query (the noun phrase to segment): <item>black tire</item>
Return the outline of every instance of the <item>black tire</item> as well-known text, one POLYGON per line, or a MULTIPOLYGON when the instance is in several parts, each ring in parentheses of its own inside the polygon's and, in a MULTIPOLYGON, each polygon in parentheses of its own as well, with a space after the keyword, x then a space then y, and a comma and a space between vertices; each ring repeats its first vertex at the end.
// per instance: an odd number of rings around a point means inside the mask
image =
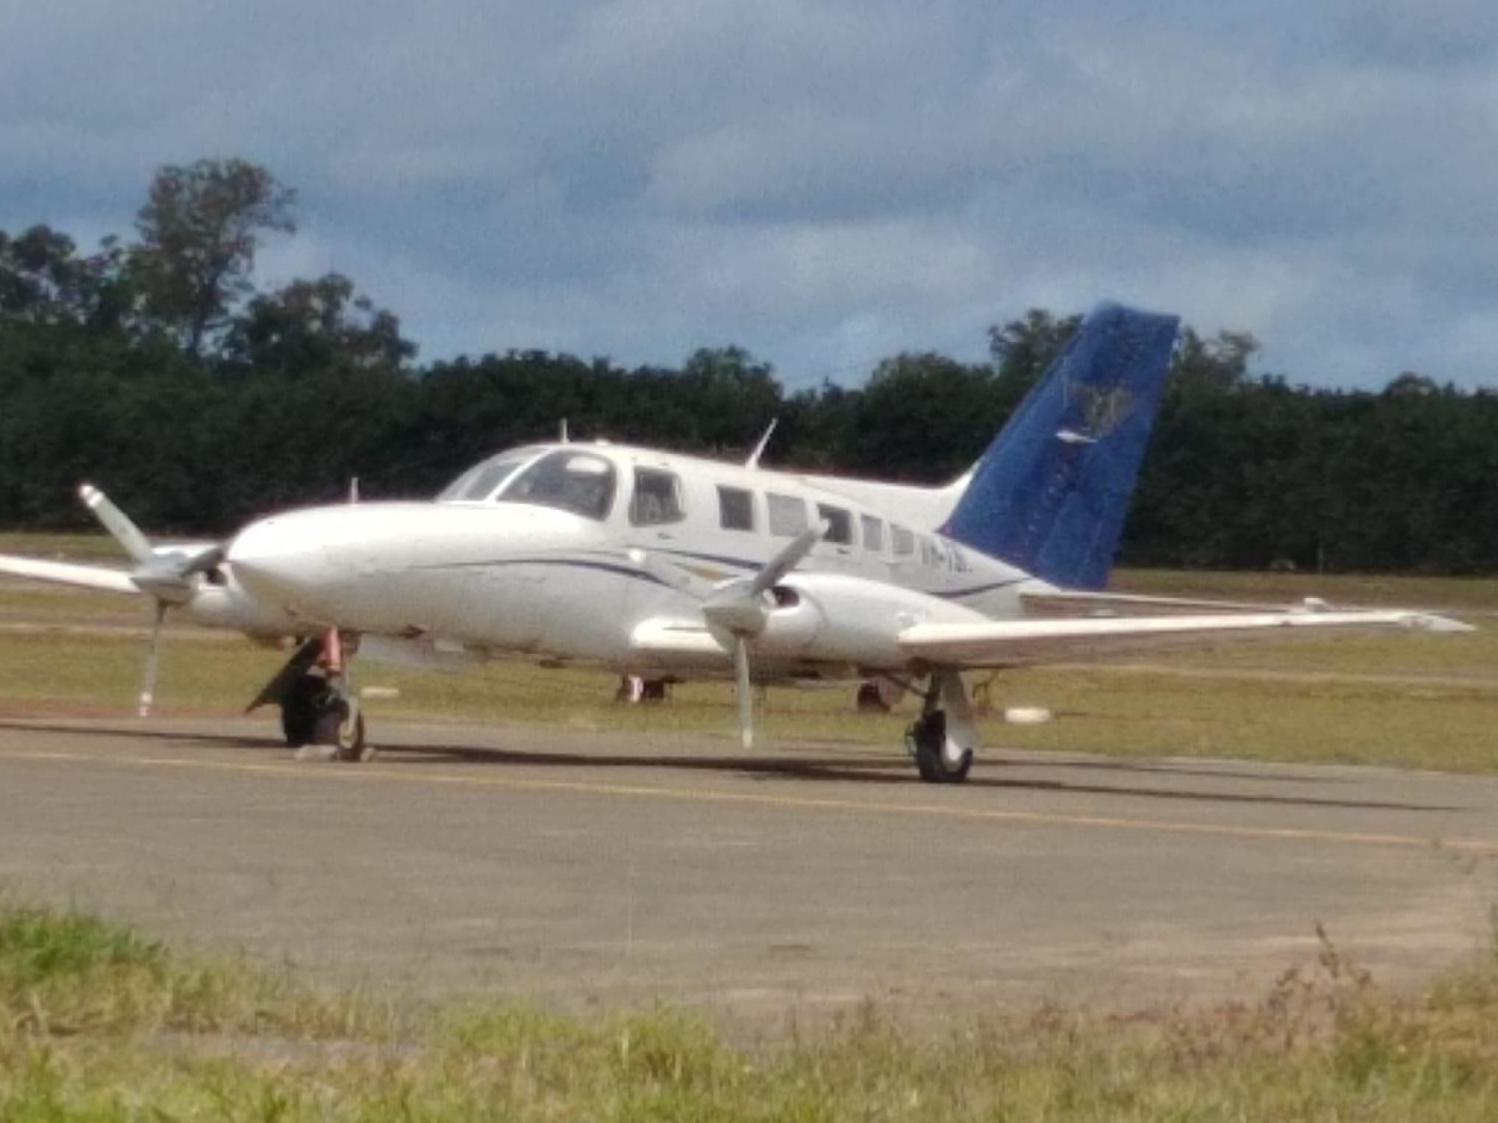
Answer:
POLYGON ((857 712, 865 713, 888 714, 891 708, 886 702, 882 694, 878 682, 863 682, 857 690, 856 701, 857 712))
POLYGON ((319 676, 303 675, 294 682, 281 701, 281 721, 284 738, 288 747, 297 748, 316 741, 316 730, 319 697, 326 688, 326 681, 319 676))
POLYGON ((973 751, 965 748, 955 766, 948 761, 944 751, 946 736, 946 717, 944 711, 937 710, 924 716, 911 727, 907 735, 921 780, 930 783, 961 783, 967 779, 973 760, 973 751))
POLYGON ((352 723, 348 721, 349 712, 347 704, 337 699, 319 711, 316 717, 313 744, 333 746, 338 760, 359 761, 367 759, 367 749, 364 720, 362 714, 356 715, 352 723))

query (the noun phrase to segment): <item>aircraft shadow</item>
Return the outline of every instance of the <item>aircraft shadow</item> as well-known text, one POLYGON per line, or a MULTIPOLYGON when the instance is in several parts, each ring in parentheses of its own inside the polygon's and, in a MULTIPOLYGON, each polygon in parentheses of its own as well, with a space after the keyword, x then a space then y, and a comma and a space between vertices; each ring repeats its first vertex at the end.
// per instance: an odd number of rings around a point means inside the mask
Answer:
MULTIPOLYGON (((845 757, 835 760, 768 755, 710 754, 688 757, 642 753, 603 754, 444 745, 399 744, 381 748, 382 759, 393 763, 418 765, 452 763, 485 767, 644 769, 680 772, 731 773, 759 780, 791 779, 803 781, 905 786, 921 783, 910 761, 887 756, 845 757)), ((1002 775, 1008 767, 1061 768, 1090 767, 1137 775, 1164 774, 1265 780, 1284 777, 1254 773, 1175 769, 1145 762, 1048 762, 1029 760, 1012 764, 991 756, 978 767, 984 771, 999 769, 1000 775, 971 775, 962 788, 1121 796, 1179 802, 1227 803, 1449 813, 1466 809, 1453 805, 1164 788, 1125 783, 1106 785, 1002 775)), ((233 734, 141 729, 123 725, 48 728, 77 737, 131 737, 185 745, 209 745, 260 752, 286 750, 280 739, 233 734)), ((35 730, 40 727, 30 722, 0 721, 0 729, 35 730)))
MULTIPOLYGON (((710 755, 690 758, 641 754, 601 754, 437 746, 391 746, 390 756, 406 756, 411 764, 455 762, 484 766, 505 765, 529 767, 588 768, 647 768, 675 771, 731 772, 763 780, 786 778, 808 781, 900 786, 921 783, 910 761, 885 757, 834 761, 797 757, 710 755)), ((1125 784, 1111 785, 972 774, 962 786, 966 789, 999 789, 1124 796, 1165 800, 1320 807, 1348 809, 1453 812, 1464 808, 1452 805, 1163 788, 1125 784)), ((1266 779, 1258 774, 1187 771, 1179 774, 1210 777, 1266 779)), ((1109 767, 1120 772, 1177 774, 1173 770, 1117 764, 1109 767)), ((998 757, 990 757, 977 767, 1012 767, 998 757)), ((1048 763, 1025 761, 1023 765, 1048 768, 1048 763)))

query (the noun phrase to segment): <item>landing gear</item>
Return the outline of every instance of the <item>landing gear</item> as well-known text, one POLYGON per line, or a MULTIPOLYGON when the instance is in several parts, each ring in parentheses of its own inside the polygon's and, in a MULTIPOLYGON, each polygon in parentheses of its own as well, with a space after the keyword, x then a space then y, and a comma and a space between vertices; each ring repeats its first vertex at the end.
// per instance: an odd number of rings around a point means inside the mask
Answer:
POLYGON ((320 675, 304 673, 294 681, 280 700, 282 730, 287 747, 299 748, 315 740, 319 710, 319 701, 326 688, 326 680, 320 675))
POLYGON ((668 678, 647 679, 637 675, 627 674, 622 676, 614 698, 615 703, 636 704, 659 704, 670 699, 670 685, 676 680, 668 678))
POLYGON ((867 713, 886 714, 890 712, 891 707, 886 701, 879 683, 875 681, 867 681, 859 685, 856 696, 856 708, 859 713, 867 713))
POLYGON ((907 749, 913 757, 922 780, 929 783, 959 783, 965 781, 972 765, 974 750, 978 745, 977 731, 961 676, 957 671, 940 671, 933 674, 930 690, 926 695, 921 717, 909 727, 906 736, 907 749))
POLYGON ((346 657, 356 651, 357 639, 331 629, 323 635, 306 641, 248 708, 274 703, 280 705, 282 734, 288 747, 324 746, 331 749, 331 759, 366 762, 374 756, 374 749, 367 744, 364 720, 349 675, 346 657))

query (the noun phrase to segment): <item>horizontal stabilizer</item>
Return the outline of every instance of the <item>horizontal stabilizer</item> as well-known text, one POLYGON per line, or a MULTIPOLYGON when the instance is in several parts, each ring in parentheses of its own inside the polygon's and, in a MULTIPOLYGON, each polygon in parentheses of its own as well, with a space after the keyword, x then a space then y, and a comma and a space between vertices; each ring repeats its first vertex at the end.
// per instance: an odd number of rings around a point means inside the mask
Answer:
POLYGON ((117 593, 139 594, 141 590, 126 572, 114 568, 66 563, 0 554, 0 574, 77 587, 117 593))
POLYGON ((1473 630, 1469 625, 1441 616, 1401 610, 1369 611, 1338 612, 1310 611, 1174 615, 1149 617, 997 621, 966 624, 920 624, 904 630, 898 638, 899 647, 909 656, 935 665, 959 667, 1002 667, 1042 662, 1085 660, 1229 636, 1238 637, 1258 633, 1267 637, 1294 631, 1326 629, 1390 629, 1453 632, 1473 630))

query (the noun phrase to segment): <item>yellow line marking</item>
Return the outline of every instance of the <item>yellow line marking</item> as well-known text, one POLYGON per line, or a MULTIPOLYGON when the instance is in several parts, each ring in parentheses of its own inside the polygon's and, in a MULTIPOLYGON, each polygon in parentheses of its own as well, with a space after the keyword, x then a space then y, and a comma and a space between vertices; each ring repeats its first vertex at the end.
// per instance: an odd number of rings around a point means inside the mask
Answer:
POLYGON ((935 804, 906 804, 820 797, 789 796, 643 785, 407 771, 368 765, 319 765, 308 763, 250 763, 175 757, 144 757, 48 750, 0 750, 0 759, 96 763, 120 766, 160 767, 350 781, 371 780, 420 784, 486 787, 509 790, 563 792, 597 796, 759 806, 798 810, 820 810, 936 818, 965 821, 1027 823, 1251 839, 1314 841, 1357 845, 1449 850, 1498 854, 1498 839, 1462 838, 1446 839, 1389 833, 1336 831, 1304 828, 1253 827, 1140 818, 975 808, 935 804))

